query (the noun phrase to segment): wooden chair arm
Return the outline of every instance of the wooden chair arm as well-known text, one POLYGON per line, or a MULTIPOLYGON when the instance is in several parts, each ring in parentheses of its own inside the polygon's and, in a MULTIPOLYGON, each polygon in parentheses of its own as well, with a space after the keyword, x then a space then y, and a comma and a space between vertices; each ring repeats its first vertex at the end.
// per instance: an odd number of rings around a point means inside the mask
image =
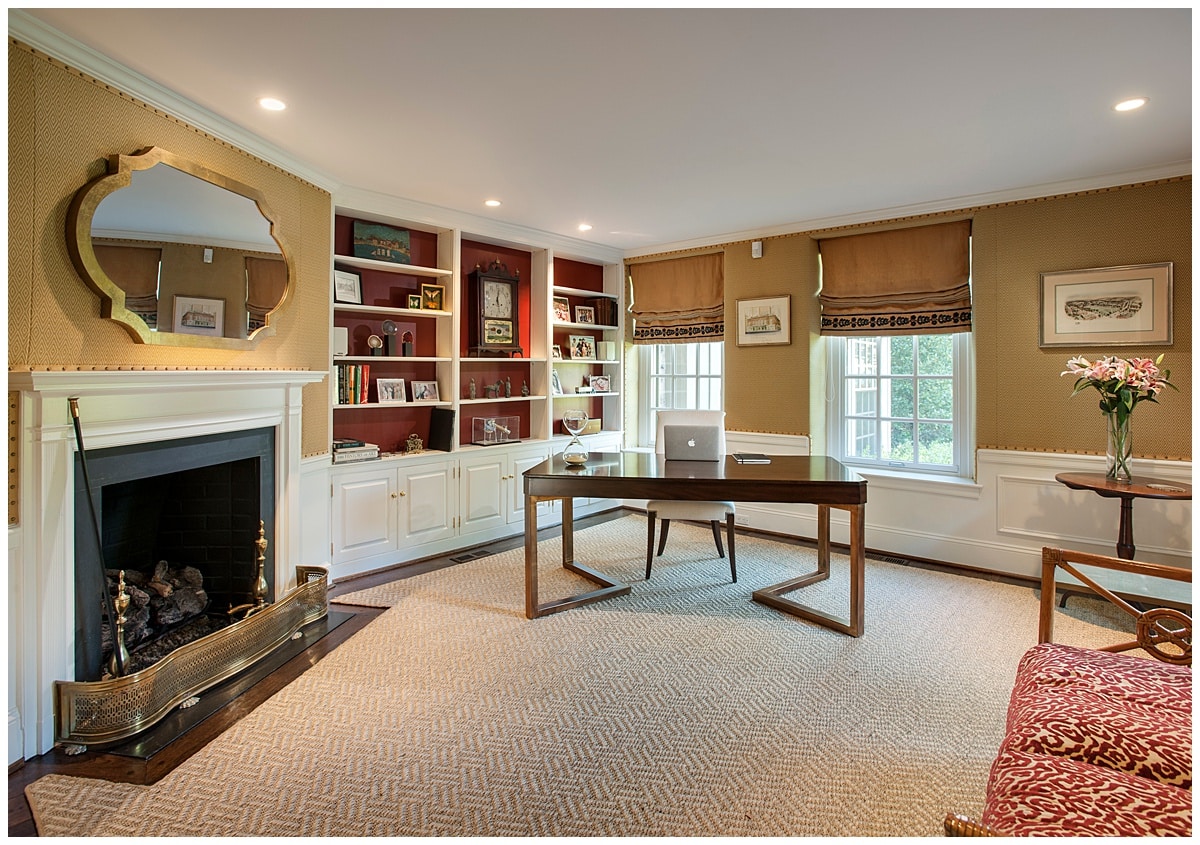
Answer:
POLYGON ((1003 835, 984 824, 975 821, 966 816, 950 813, 945 816, 944 827, 945 835, 955 837, 978 837, 999 836, 1003 835))
POLYGON ((1137 639, 1132 642, 1107 647, 1102 650, 1119 652, 1139 647, 1161 661, 1177 665, 1191 665, 1192 619, 1183 612, 1166 608, 1157 608, 1143 611, 1113 593, 1079 570, 1077 566, 1098 568, 1188 583, 1192 581, 1191 569, 1118 558, 1044 546, 1043 553, 1039 626, 1039 643, 1052 642, 1057 585, 1055 576, 1060 568, 1078 580, 1088 589, 1130 615, 1136 620, 1137 639))

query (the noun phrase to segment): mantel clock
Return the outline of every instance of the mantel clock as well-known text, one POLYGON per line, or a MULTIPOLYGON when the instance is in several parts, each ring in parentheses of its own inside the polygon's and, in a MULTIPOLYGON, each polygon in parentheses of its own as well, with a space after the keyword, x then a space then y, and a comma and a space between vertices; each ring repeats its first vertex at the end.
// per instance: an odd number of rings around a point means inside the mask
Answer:
POLYGON ((469 304, 472 317, 470 327, 469 355, 484 357, 495 355, 522 356, 523 350, 519 343, 519 275, 509 275, 507 266, 495 259, 485 268, 478 265, 471 274, 469 289, 469 304))

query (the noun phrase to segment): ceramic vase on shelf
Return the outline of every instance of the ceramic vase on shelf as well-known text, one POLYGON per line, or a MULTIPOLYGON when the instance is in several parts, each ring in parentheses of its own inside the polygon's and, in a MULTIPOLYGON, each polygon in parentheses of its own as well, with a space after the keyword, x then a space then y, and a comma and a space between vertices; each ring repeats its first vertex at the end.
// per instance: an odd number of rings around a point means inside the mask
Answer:
POLYGON ((1132 443, 1131 428, 1131 414, 1105 413, 1107 436, 1106 463, 1106 477, 1115 481, 1128 482, 1132 479, 1131 464, 1132 443))

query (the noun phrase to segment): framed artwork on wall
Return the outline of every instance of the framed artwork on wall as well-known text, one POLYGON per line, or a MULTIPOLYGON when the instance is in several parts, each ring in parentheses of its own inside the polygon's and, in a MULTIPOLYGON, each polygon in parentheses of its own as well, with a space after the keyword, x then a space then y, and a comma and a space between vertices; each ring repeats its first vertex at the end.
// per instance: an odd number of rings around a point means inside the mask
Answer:
POLYGON ((334 277, 335 284, 334 291, 334 299, 335 303, 362 304, 361 283, 361 278, 359 274, 341 270, 334 270, 334 277))
POLYGON ((747 299, 738 299, 736 303, 736 346, 787 345, 791 343, 790 332, 790 295, 747 299))
POLYGON ((1172 341, 1173 262, 1043 273, 1039 274, 1041 310, 1040 347, 1147 345, 1170 345, 1172 341))
POLYGON ((214 337, 223 337, 224 325, 225 299, 218 299, 175 295, 173 302, 173 331, 178 333, 214 337))

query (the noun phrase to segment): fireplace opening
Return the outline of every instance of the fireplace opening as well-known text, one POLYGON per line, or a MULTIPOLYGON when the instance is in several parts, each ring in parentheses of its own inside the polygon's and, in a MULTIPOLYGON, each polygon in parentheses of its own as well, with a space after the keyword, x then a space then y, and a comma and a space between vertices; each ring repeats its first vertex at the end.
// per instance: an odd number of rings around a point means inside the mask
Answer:
POLYGON ((130 671, 138 671, 181 645, 237 620, 228 611, 256 602, 260 521, 267 544, 262 568, 268 590, 263 600, 274 601, 275 433, 272 427, 87 451, 87 465, 104 551, 98 548, 78 458, 75 477, 76 681, 100 681, 111 654, 112 638, 104 619, 101 597, 114 595, 118 570, 123 570, 133 599, 126 615, 126 646, 135 656, 130 671), (108 578, 101 582, 101 559, 108 578))

